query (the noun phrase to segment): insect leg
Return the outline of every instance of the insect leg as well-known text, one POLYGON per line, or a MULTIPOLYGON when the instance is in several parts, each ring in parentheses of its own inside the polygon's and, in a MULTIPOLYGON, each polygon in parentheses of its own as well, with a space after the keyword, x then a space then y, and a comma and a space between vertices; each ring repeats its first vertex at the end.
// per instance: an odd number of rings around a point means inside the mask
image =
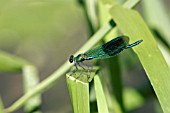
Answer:
POLYGON ((74 73, 78 70, 78 66, 82 68, 83 69, 80 74, 80 75, 77 76, 76 79, 80 78, 78 77, 84 72, 82 71, 86 69, 81 65, 80 66, 79 62, 76 62, 75 64, 76 70, 74 70, 74 72, 72 73, 74 73))
POLYGON ((83 62, 81 62, 82 64, 88 68, 88 72, 92 72, 91 71, 90 67, 91 69, 92 67, 88 65, 83 62))
POLYGON ((81 62, 82 64, 88 68, 88 72, 89 74, 87 76, 89 80, 91 72, 92 71, 92 67, 88 65, 83 62, 81 62))
POLYGON ((74 73, 78 70, 77 63, 75 61, 74 66, 77 68, 71 72, 73 73, 69 75, 71 76, 72 74, 76 74, 74 73))
MULTIPOLYGON (((84 70, 86 70, 83 66, 78 63, 77 64, 84 70)), ((82 62, 81 61, 81 63, 82 63, 82 62)))

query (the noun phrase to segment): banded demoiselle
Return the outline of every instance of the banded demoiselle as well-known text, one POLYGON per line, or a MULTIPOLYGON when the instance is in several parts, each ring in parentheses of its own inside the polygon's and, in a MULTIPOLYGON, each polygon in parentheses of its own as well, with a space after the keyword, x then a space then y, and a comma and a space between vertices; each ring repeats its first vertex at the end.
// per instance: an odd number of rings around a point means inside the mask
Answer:
POLYGON ((79 63, 84 63, 82 62, 86 60, 99 59, 103 59, 113 57, 117 55, 125 49, 127 49, 137 45, 141 43, 144 40, 139 40, 131 44, 129 44, 129 37, 127 36, 120 36, 116 38, 115 38, 108 42, 104 44, 90 50, 82 54, 80 54, 75 57, 72 55, 70 56, 69 61, 71 63, 75 62, 74 63, 76 67, 76 70, 78 70, 77 65, 81 66, 82 67, 79 63))

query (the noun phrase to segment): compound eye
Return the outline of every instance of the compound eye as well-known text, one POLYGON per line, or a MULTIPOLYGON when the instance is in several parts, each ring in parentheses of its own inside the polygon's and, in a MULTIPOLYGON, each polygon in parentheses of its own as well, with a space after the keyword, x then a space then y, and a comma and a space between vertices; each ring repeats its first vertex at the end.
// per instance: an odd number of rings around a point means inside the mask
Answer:
POLYGON ((69 59, 69 62, 72 63, 73 61, 74 56, 72 54, 69 59))

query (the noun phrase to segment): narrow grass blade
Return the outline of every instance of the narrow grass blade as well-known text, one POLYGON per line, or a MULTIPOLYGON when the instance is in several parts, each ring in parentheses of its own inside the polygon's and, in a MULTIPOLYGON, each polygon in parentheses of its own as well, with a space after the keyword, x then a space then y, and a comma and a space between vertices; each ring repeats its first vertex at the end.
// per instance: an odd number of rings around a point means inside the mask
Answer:
MULTIPOLYGON (((121 75, 121 71, 119 63, 120 63, 119 60, 118 56, 117 56, 113 58, 106 59, 105 62, 107 66, 108 70, 105 70, 109 73, 105 75, 106 77, 110 78, 109 81, 109 85, 111 90, 110 93, 109 92, 111 98, 113 98, 113 99, 109 99, 110 101, 115 99, 114 98, 116 98, 117 103, 116 103, 118 107, 111 107, 113 108, 111 112, 115 111, 119 111, 121 107, 121 111, 124 111, 124 109, 122 97, 122 92, 121 75)), ((106 0, 101 0, 98 2, 99 10, 99 14, 100 20, 99 18, 101 26, 103 26, 107 21, 111 19, 111 17, 109 13, 109 8, 110 8, 107 4, 107 2, 103 2, 106 0)), ((108 41, 112 39, 114 37, 118 36, 118 31, 119 30, 115 29, 113 30, 107 34, 104 38, 106 41, 108 38, 108 41)), ((115 106, 115 101, 111 102, 110 103, 109 101, 108 106, 115 106)))
POLYGON ((164 39, 165 41, 166 39, 166 43, 168 43, 169 48, 170 46, 170 32, 169 34, 170 26, 170 19, 169 17, 170 15, 168 15, 169 13, 168 8, 166 11, 166 8, 164 4, 164 1, 160 0, 144 0, 140 3, 143 3, 142 7, 143 5, 144 14, 146 18, 146 20, 152 29, 159 33, 164 39))
POLYGON ((95 30, 96 32, 99 27, 98 23, 97 10, 96 6, 97 7, 96 5, 96 1, 94 0, 86 0, 84 1, 85 5, 85 8, 89 22, 92 24, 90 25, 92 28, 93 34, 95 30))
POLYGON ((123 94, 122 79, 122 71, 120 65, 120 59, 117 55, 116 57, 111 59, 107 59, 106 61, 108 65, 108 69, 110 70, 109 72, 110 76, 109 79, 110 77, 110 82, 112 90, 112 94, 115 94, 111 96, 116 96, 114 97, 119 104, 120 107, 122 112, 125 112, 124 104, 122 103, 124 103, 123 100, 124 102, 123 98, 123 94))
POLYGON ((170 87, 169 80, 170 82, 170 70, 167 65, 160 51, 157 46, 156 41, 155 41, 153 36, 149 30, 147 26, 141 17, 137 12, 132 10, 126 9, 120 6, 114 6, 110 11, 110 12, 118 27, 122 32, 125 36, 126 35, 130 37, 130 43, 140 39, 143 39, 143 42, 139 45, 133 48, 134 52, 135 51, 139 58, 148 76, 157 96, 162 107, 164 112, 166 113, 170 112, 170 87))
MULTIPOLYGON (((108 66, 108 71, 109 73, 107 77, 109 77, 111 89, 112 89, 111 94, 110 94, 113 99, 109 99, 114 101, 109 103, 109 104, 113 104, 108 106, 120 106, 118 107, 113 107, 112 111, 123 112, 125 112, 124 104, 122 97, 123 97, 122 94, 123 88, 122 88, 121 71, 122 73, 120 66, 119 56, 116 56, 116 57, 108 59, 106 59, 106 62, 108 66), (116 103, 117 105, 114 104, 116 103), (121 107, 121 111, 120 109, 121 107)), ((100 0, 98 1, 99 7, 99 12, 100 22, 101 26, 105 24, 109 20, 111 19, 111 15, 109 14, 109 10, 111 7, 112 6, 116 5, 116 1, 120 3, 122 1, 118 0, 100 0)), ((140 0, 127 0, 123 5, 123 7, 130 8, 135 7, 133 6, 137 5, 140 0)), ((118 36, 118 30, 116 29, 114 29, 105 36, 104 39, 106 39, 110 40, 114 37, 118 36)))
POLYGON ((127 0, 123 5, 123 7, 130 9, 133 7, 134 7, 142 0, 127 0))
MULTIPOLYGON (((39 82, 38 71, 34 66, 30 65, 27 65, 23 67, 23 76, 24 92, 26 93, 31 90, 32 90, 32 88, 36 86, 39 82)), ((35 111, 33 112, 38 112, 41 104, 41 96, 39 95, 37 95, 35 96, 30 99, 25 103, 24 108, 25 112, 29 113, 35 111)))
POLYGON ((21 72, 22 71, 22 67, 27 64, 30 64, 28 62, 23 59, 18 57, 2 51, 0 51, 0 72, 21 72))
POLYGON ((3 104, 1 98, 0 99, 0 113, 4 113, 4 109, 3 104))
POLYGON ((100 79, 98 75, 97 74, 94 78, 94 82, 96 97, 97 101, 98 113, 109 113, 107 104, 105 95, 104 94, 104 93, 100 79))
POLYGON ((97 67, 94 67, 91 73, 91 74, 88 72, 83 72, 86 70, 79 70, 76 72, 75 73, 71 72, 67 74, 66 79, 67 83, 70 96, 74 112, 75 113, 90 113, 90 109, 89 94, 89 83, 93 78, 98 69, 97 67), (90 78, 89 78, 86 76, 90 76, 90 78))

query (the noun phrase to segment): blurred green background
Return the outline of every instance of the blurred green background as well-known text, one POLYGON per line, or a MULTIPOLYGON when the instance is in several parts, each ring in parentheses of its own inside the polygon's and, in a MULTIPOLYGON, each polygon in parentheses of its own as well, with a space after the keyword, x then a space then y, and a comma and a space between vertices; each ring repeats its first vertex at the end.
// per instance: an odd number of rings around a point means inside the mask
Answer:
MULTIPOLYGON (((29 61, 33 64, 38 68, 41 80, 45 79, 49 75, 54 72, 57 68, 67 60, 68 60, 69 56, 78 50, 79 46, 80 48, 88 38, 88 26, 86 18, 84 12, 82 8, 79 4, 77 0, 14 0, 0 0, 0 49, 9 53, 16 55, 25 59, 29 61)), ((43 94, 42 105, 42 111, 45 113, 71 113, 72 111, 71 105, 64 77, 55 86, 51 88, 43 94)), ((5 107, 9 106, 15 101, 23 94, 22 88, 22 76, 19 74, 0 73, 0 95, 5 107)), ((139 80, 147 80, 146 76, 140 79, 134 77, 124 81, 125 82, 135 81, 139 83, 139 80)), ((146 110, 150 112, 144 112, 149 113, 153 111, 149 111, 152 107, 152 103, 148 103, 148 105, 144 106, 145 110, 140 111, 137 113, 142 113, 146 110)), ((133 75, 136 71, 141 70, 139 65, 139 67, 133 67, 128 73, 133 75)), ((169 0, 164 0, 166 7, 170 7, 169 0)), ((19 110, 14 113, 22 113, 22 110, 19 110)), ((130 85, 134 85, 136 83, 129 83, 130 85)), ((136 8, 140 10, 140 5, 136 8)))
MULTIPOLYGON (((0 3, 0 49, 2 50, 21 57, 29 61, 37 67, 38 67, 40 74, 40 79, 43 80, 44 79, 53 72, 63 63, 69 58, 70 54, 72 54, 85 42, 87 38, 85 18, 83 11, 76 0, 28 0, 1 0, 0 3)), ((42 108, 44 112, 55 112, 62 113, 66 111, 71 111, 71 106, 67 89, 66 84, 63 78, 60 82, 43 94, 43 106, 42 108)), ((22 94, 22 76, 18 74, 6 74, 2 73, 4 74, 0 74, 0 94, 4 103, 5 107, 10 105, 19 98, 22 94)), ((20 111, 15 111, 17 113, 20 111)))

